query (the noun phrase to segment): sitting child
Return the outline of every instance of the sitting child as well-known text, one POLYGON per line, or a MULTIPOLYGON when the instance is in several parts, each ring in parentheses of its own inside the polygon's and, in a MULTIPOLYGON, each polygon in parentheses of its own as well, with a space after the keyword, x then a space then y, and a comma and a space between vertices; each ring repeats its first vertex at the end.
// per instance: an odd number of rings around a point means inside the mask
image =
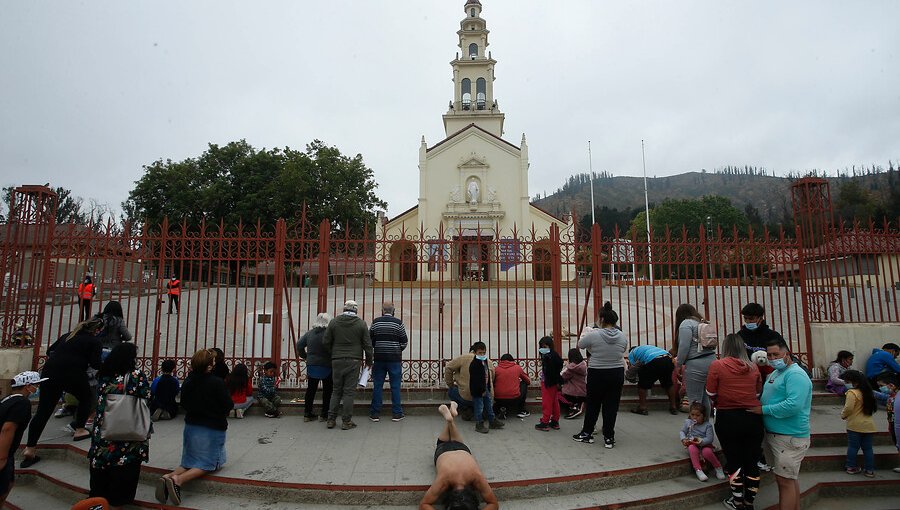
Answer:
POLYGON ((173 419, 178 414, 178 405, 176 399, 180 391, 180 384, 177 378, 172 374, 176 366, 175 360, 164 360, 161 366, 162 374, 154 379, 151 384, 151 398, 149 404, 152 420, 156 421, 173 419))
POLYGON ((232 416, 239 419, 243 418, 245 410, 253 404, 254 400, 252 393, 253 390, 249 372, 245 364, 237 363, 226 379, 226 386, 230 394, 233 404, 232 416))
POLYGON ((560 399, 561 403, 566 404, 569 409, 564 419, 573 419, 583 414, 583 405, 586 395, 586 383, 587 365, 583 357, 578 348, 571 348, 568 352, 568 362, 561 375, 564 382, 562 388, 560 399))
POLYGON ((688 450, 692 465, 699 480, 704 482, 708 480, 701 464, 701 456, 714 467, 717 479, 724 480, 726 476, 719 461, 714 452, 712 445, 714 438, 713 424, 705 420, 706 413, 705 406, 699 402, 695 402, 690 405, 689 417, 684 423, 680 433, 681 442, 688 450))
POLYGON ((269 418, 275 418, 281 415, 278 409, 281 403, 281 399, 277 392, 277 388, 280 381, 276 376, 277 368, 274 362, 269 361, 264 364, 263 371, 264 375, 260 378, 259 385, 258 400, 265 410, 265 416, 269 418))
POLYGON ((841 377, 850 367, 854 359, 854 355, 850 351, 842 350, 837 353, 836 359, 830 363, 827 369, 828 379, 826 383, 826 390, 837 395, 844 395, 847 390, 846 384, 841 377))

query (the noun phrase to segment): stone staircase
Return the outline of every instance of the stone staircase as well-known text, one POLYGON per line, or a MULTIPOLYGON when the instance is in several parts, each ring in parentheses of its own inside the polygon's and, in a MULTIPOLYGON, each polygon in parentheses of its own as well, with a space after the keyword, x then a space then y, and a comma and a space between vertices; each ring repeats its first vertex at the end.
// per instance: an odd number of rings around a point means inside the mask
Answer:
MULTIPOLYGON (((443 390, 407 390, 404 405, 410 417, 399 423, 366 421, 368 399, 361 396, 356 413, 361 426, 353 431, 326 431, 320 423, 303 424, 299 417, 301 404, 286 404, 287 417, 275 421, 253 416, 229 422, 229 464, 217 474, 192 482, 186 491, 182 508, 312 509, 365 508, 407 509, 416 507, 433 473, 422 458, 433 445, 434 430, 442 423, 433 411, 436 404, 445 400, 443 390), (362 450, 352 476, 339 457, 362 450), (396 461, 377 462, 378 457, 394 450, 404 450, 396 461), (392 472, 388 478, 364 474, 381 469, 392 472), (285 440, 306 437, 303 450, 285 440), (333 454, 321 456, 313 451, 324 445, 333 454), (275 441, 265 446, 263 436, 275 441), (239 441, 243 449, 231 446, 239 441)), ((664 398, 653 397, 650 417, 625 412, 636 390, 628 385, 617 427, 619 443, 614 450, 572 442, 568 436, 580 426, 580 420, 565 421, 562 432, 534 432, 534 418, 511 420, 506 429, 482 436, 471 431, 471 423, 460 423, 466 439, 486 473, 504 509, 553 509, 628 508, 651 509, 720 508, 727 491, 726 483, 714 479, 702 484, 695 477, 686 456, 671 437, 684 416, 669 416, 664 398), (567 470, 554 469, 553 465, 566 465, 567 470)), ((839 416, 841 398, 820 393, 822 382, 817 380, 813 411, 814 434, 800 475, 804 508, 824 509, 850 498, 858 509, 900 508, 894 497, 900 489, 900 475, 891 471, 900 461, 887 433, 876 435, 876 478, 870 479, 843 473, 846 439, 839 416)), ((87 445, 70 443, 66 438, 40 444, 41 461, 29 469, 17 471, 17 481, 8 501, 8 508, 64 509, 88 493, 87 445)), ((154 501, 154 482, 179 459, 181 422, 162 422, 151 444, 151 464, 144 465, 135 508, 174 508, 154 501)), ((778 498, 771 473, 764 476, 756 508, 773 508, 778 498)), ((540 403, 531 398, 529 404, 536 411, 540 403)))

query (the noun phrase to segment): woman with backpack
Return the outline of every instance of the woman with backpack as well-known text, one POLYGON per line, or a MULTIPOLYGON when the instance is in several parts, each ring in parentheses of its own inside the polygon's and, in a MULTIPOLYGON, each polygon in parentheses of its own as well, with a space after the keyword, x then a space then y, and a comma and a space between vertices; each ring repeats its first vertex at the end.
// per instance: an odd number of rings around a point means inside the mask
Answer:
POLYGON ((709 398, 705 389, 709 367, 716 358, 716 346, 704 348, 700 341, 699 334, 700 323, 705 320, 692 304, 680 304, 675 313, 675 325, 677 333, 677 360, 678 366, 684 366, 684 383, 689 403, 699 402, 703 405, 708 417, 711 409, 709 398))

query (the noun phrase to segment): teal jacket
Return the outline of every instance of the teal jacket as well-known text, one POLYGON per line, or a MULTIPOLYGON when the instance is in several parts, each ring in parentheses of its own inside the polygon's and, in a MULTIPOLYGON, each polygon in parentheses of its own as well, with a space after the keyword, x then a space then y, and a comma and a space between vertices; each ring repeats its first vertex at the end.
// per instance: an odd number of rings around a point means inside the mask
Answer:
POLYGON ((767 432, 798 437, 810 437, 810 415, 812 395, 812 383, 808 376, 798 364, 793 363, 783 371, 775 371, 768 376, 764 384, 761 399, 764 425, 767 432))

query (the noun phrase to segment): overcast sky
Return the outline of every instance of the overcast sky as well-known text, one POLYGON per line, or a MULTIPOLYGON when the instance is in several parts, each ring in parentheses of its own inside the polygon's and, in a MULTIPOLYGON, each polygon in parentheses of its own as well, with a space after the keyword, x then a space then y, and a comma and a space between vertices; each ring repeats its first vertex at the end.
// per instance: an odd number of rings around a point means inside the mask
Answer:
MULTIPOLYGON (((459 22, 464 17, 463 0, 139 1, 9 0, 0 6, 0 185, 50 183, 118 207, 142 173, 142 166, 158 159, 179 160, 201 154, 209 143, 223 144, 243 138, 256 147, 302 147, 318 138, 352 156, 360 152, 373 171, 391 215, 417 204, 418 148, 422 134, 430 146, 444 138, 441 118, 452 95, 450 62, 457 51, 459 22)), ((506 115, 505 138, 516 145, 525 132, 531 153, 530 194, 551 193, 571 174, 588 171, 587 140, 592 140, 594 170, 623 175, 641 175, 641 138, 646 140, 648 174, 661 176, 733 164, 762 166, 779 173, 878 164, 900 160, 900 1, 584 1, 482 0, 496 66, 495 96, 506 115)))

